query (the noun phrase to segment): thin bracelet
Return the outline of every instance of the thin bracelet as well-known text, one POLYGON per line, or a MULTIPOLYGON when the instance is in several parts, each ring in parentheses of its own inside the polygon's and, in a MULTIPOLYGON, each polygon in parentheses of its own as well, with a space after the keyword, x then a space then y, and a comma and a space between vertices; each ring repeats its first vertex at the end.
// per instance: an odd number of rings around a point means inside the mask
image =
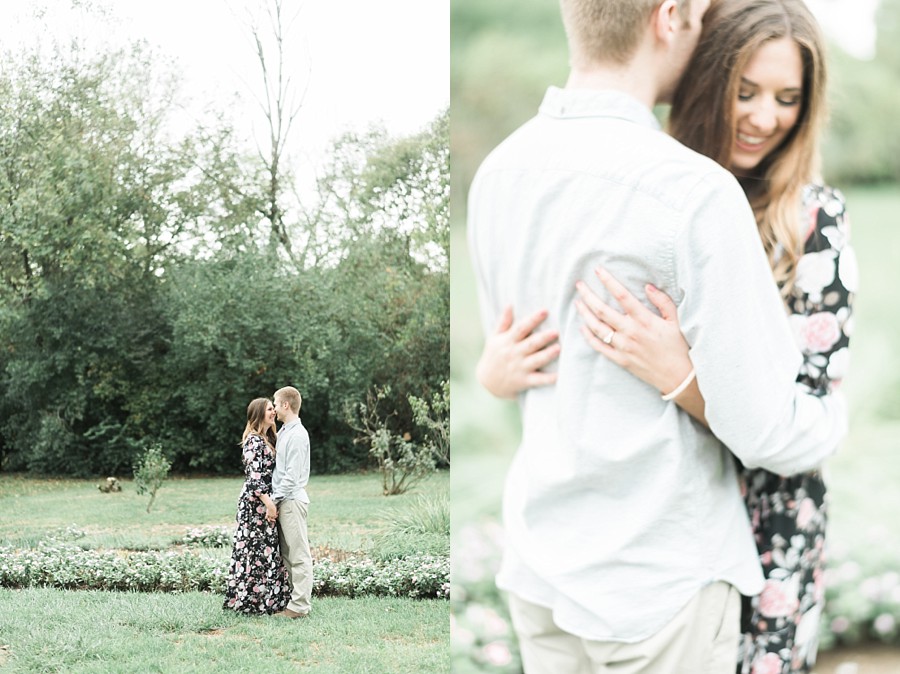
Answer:
POLYGON ((661 396, 663 401, 670 401, 682 393, 691 383, 694 379, 696 374, 693 368, 681 384, 671 392, 661 396))

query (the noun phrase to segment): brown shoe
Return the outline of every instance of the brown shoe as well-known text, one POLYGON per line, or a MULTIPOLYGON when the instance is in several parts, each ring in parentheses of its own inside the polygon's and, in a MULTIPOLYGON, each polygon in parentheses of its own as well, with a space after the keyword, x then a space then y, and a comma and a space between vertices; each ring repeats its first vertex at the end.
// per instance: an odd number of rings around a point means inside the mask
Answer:
POLYGON ((309 613, 302 613, 291 610, 286 608, 283 611, 273 614, 275 617, 290 618, 290 619, 307 618, 309 615, 309 613))

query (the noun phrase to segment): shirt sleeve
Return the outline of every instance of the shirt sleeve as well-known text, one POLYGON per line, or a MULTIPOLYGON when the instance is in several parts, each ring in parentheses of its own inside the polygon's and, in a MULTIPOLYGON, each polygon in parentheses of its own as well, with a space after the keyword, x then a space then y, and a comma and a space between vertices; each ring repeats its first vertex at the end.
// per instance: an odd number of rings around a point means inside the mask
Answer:
POLYGON ((258 497, 262 494, 270 494, 270 488, 263 479, 265 453, 266 449, 264 440, 258 436, 249 435, 243 445, 243 461, 247 487, 251 491, 258 497))
POLYGON ((815 469, 836 450, 847 429, 847 404, 839 392, 818 397, 796 380, 803 361, 758 234, 755 221, 743 193, 732 175, 716 173, 708 175, 687 198, 682 228, 675 245, 675 262, 680 324, 689 344, 699 386, 706 402, 706 415, 711 431, 749 468, 761 467, 784 476, 815 469))
POLYGON ((791 312, 790 322, 803 357, 798 381, 817 395, 825 395, 838 389, 849 364, 849 343, 852 330, 852 307, 858 280, 858 269, 854 252, 850 244, 850 229, 843 196, 837 191, 827 187, 813 186, 806 204, 810 227, 803 253, 797 264, 797 272, 792 293, 788 301, 791 312))

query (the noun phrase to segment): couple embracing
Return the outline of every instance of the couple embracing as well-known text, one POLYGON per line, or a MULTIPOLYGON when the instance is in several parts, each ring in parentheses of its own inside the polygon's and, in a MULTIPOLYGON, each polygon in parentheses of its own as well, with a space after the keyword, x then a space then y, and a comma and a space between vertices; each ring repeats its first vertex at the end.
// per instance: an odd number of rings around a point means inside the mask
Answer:
POLYGON ((479 364, 479 379, 495 396, 519 396, 523 438, 507 475, 503 508, 507 544, 497 582, 506 591, 527 674, 807 673, 813 665, 823 598, 825 487, 819 468, 847 432, 846 403, 836 388, 844 374, 857 275, 841 193, 821 183, 816 159, 824 111, 825 64, 822 35, 803 0, 560 0, 572 66, 566 87, 549 89, 538 114, 494 150, 479 169, 469 195, 469 241, 485 325, 496 325, 479 364), (650 108, 672 102, 666 135, 650 108))
POLYGON ((247 614, 271 614, 288 618, 303 618, 309 616, 312 585, 312 562, 307 532, 308 497, 306 491, 310 469, 310 453, 309 436, 299 417, 302 400, 298 390, 289 386, 275 392, 273 399, 258 398, 249 403, 242 445, 242 457, 246 478, 238 503, 236 528, 223 608, 247 614), (283 424, 276 435, 275 417, 283 424))

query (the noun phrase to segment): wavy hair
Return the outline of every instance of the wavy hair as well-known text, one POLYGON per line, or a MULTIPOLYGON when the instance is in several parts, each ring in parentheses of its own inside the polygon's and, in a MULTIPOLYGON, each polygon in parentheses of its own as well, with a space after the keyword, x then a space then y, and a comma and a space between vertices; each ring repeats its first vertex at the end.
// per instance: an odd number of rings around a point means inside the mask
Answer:
POLYGON ((791 38, 799 48, 803 70, 801 105, 796 123, 780 145, 753 170, 736 174, 754 212, 763 245, 783 296, 789 296, 793 288, 797 261, 802 252, 801 227, 801 203, 803 186, 819 178, 818 140, 827 116, 825 98, 826 79, 824 41, 818 25, 803 0, 715 0, 703 19, 703 28, 697 48, 674 95, 669 120, 669 132, 683 144, 715 160, 729 170, 737 123, 734 113, 742 74, 752 56, 766 41, 791 38))
POLYGON ((247 411, 247 423, 244 430, 241 443, 243 445, 249 435, 257 435, 263 438, 274 453, 277 438, 274 425, 266 425, 266 410, 271 401, 267 398, 263 397, 252 400, 248 406, 247 411))

